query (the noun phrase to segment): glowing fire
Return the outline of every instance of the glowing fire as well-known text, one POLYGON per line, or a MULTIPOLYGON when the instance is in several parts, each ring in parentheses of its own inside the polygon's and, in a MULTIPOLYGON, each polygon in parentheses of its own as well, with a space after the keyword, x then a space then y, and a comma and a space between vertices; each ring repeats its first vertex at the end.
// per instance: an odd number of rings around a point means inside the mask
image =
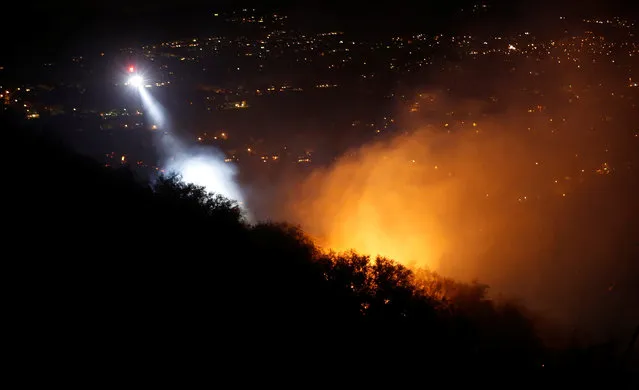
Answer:
MULTIPOLYGON (((354 249, 361 253, 385 256, 409 265, 416 265, 437 268, 446 245, 438 220, 440 212, 446 205, 447 186, 443 183, 431 188, 427 197, 424 193, 423 167, 417 167, 409 157, 411 149, 397 148, 384 156, 374 157, 380 154, 386 146, 378 145, 366 150, 367 156, 344 160, 328 171, 317 172, 302 186, 303 198, 310 201, 300 203, 296 212, 310 232, 315 234, 320 245, 339 251, 354 249)), ((440 176, 437 169, 430 165, 429 170, 440 176)))
MULTIPOLYGON (((610 306, 611 292, 605 287, 625 278, 629 287, 637 284, 626 275, 635 275, 637 252, 635 247, 639 205, 636 201, 638 156, 634 120, 624 115, 607 125, 602 124, 602 112, 616 112, 618 102, 608 103, 598 94, 582 96, 577 104, 553 83, 545 88, 558 93, 546 96, 543 104, 514 94, 512 107, 492 114, 497 97, 484 101, 447 100, 448 94, 435 94, 425 114, 422 110, 411 113, 402 105, 405 120, 414 131, 397 132, 349 152, 326 168, 317 167, 298 187, 294 182, 277 191, 283 204, 282 219, 298 223, 324 247, 339 251, 353 249, 362 254, 386 256, 407 265, 427 266, 444 275, 466 281, 476 278, 490 285, 492 291, 524 298, 533 309, 552 311, 557 317, 590 318, 598 312, 582 303, 591 302, 605 313, 610 306), (447 116, 452 112, 463 113, 461 121, 447 116)), ((615 307, 610 314, 616 317, 621 312, 615 307)), ((580 79, 571 73, 569 80, 580 79)))

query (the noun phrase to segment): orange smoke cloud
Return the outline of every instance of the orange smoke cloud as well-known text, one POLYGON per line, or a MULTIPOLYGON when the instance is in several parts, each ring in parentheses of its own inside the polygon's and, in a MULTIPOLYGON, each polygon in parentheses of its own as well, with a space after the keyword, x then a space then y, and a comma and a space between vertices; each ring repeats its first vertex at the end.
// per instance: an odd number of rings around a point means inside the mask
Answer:
MULTIPOLYGON (((473 130, 450 133, 427 128, 414 134, 399 136, 389 141, 366 146, 354 154, 343 158, 330 168, 313 173, 302 187, 301 202, 297 203, 296 211, 300 221, 328 247, 339 250, 355 249, 361 252, 390 257, 405 264, 432 268, 440 270, 450 266, 445 258, 466 251, 469 246, 475 256, 479 255, 504 237, 504 229, 512 235, 516 230, 528 235, 535 220, 529 212, 523 224, 521 219, 527 211, 522 203, 538 201, 542 192, 541 183, 529 183, 530 177, 525 178, 521 173, 530 170, 522 165, 527 163, 544 171, 532 158, 525 162, 521 150, 501 137, 493 137, 473 130)), ((558 201, 558 191, 565 191, 568 186, 563 183, 542 196, 558 201)), ((543 191, 554 188, 548 184, 543 191)), ((547 180, 552 184, 552 175, 547 180)))
POLYGON ((355 249, 363 253, 377 254, 398 260, 408 264, 436 267, 447 245, 438 222, 438 215, 445 206, 440 200, 445 199, 446 184, 434 185, 439 173, 433 158, 424 156, 419 153, 420 146, 408 138, 401 137, 386 144, 376 144, 363 149, 355 156, 344 157, 334 168, 314 172, 302 187, 302 202, 296 204, 298 216, 323 245, 339 251, 355 249), (430 186, 429 191, 425 193, 425 186, 430 186))
MULTIPOLYGON (((301 224, 322 246, 339 251, 353 249, 361 253, 386 256, 408 265, 431 268, 444 274, 464 280, 479 278, 492 286, 494 291, 525 298, 536 309, 595 321, 598 311, 578 307, 584 298, 594 305, 605 304, 610 283, 618 283, 628 270, 627 255, 617 256, 629 242, 629 227, 637 210, 627 183, 628 175, 622 168, 636 150, 637 144, 629 144, 631 134, 589 131, 594 120, 579 109, 564 108, 559 118, 543 113, 516 112, 489 116, 476 112, 473 120, 451 122, 447 127, 440 124, 423 125, 418 132, 403 134, 365 146, 344 156, 327 168, 317 169, 294 191, 286 217, 301 224)), ((481 105, 472 103, 473 110, 481 111, 481 105)))

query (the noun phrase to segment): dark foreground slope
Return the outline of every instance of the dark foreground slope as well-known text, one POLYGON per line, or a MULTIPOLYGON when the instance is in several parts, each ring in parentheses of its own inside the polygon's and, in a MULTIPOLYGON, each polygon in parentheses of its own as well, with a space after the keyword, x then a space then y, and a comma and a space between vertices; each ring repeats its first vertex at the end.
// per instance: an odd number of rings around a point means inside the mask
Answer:
POLYGON ((332 380, 335 386, 348 377, 362 384, 390 379, 426 384, 485 380, 492 384, 505 381, 519 387, 542 383, 554 383, 560 374, 574 384, 605 374, 606 380, 626 384, 629 377, 621 361, 610 356, 594 361, 584 350, 561 353, 546 350, 535 332, 534 324, 517 305, 495 303, 485 298, 485 286, 459 284, 427 272, 417 274, 386 259, 372 260, 356 254, 321 254, 298 228, 276 224, 247 225, 234 203, 172 179, 161 180, 153 189, 137 180, 128 169, 111 170, 71 152, 45 136, 4 124, 2 131, 8 136, 4 154, 10 157, 3 183, 4 252, 2 270, 10 362, 9 368, 25 382, 40 381, 47 383, 165 383, 170 376, 182 385, 194 378, 212 383, 279 383, 291 381, 307 388, 320 380, 332 380))

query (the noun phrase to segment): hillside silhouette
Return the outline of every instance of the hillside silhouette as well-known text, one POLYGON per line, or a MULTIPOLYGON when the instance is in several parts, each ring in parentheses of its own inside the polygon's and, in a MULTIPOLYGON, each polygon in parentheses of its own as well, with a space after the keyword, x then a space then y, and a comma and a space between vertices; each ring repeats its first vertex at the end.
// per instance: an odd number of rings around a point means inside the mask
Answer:
POLYGON ((280 223, 247 224, 237 203, 170 176, 162 177, 151 187, 127 168, 111 169, 73 152, 42 129, 27 129, 4 119, 2 131, 7 135, 4 189, 5 241, 3 268, 11 349, 11 369, 20 377, 54 382, 68 376, 81 383, 110 382, 131 375, 148 375, 158 379, 182 369, 233 379, 234 383, 300 381, 350 378, 363 384, 384 379, 429 382, 440 376, 446 381, 485 379, 494 384, 515 373, 528 384, 548 383, 561 374, 573 384, 586 379, 585 373, 606 375, 607 381, 630 383, 628 366, 612 352, 580 348, 558 351, 546 347, 536 329, 535 319, 515 302, 496 302, 487 297, 487 285, 458 283, 427 270, 411 270, 386 258, 372 258, 356 253, 323 253, 298 227, 280 223))

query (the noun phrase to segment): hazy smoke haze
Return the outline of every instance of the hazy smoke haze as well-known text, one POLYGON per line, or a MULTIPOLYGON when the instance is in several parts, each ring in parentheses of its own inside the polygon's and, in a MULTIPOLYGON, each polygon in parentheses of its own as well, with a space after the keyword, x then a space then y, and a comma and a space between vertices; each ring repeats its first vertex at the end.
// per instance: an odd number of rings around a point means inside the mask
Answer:
POLYGON ((592 330, 632 326, 639 318, 636 286, 638 246, 637 160, 639 148, 635 118, 622 108, 635 103, 619 98, 619 106, 612 106, 594 90, 580 96, 574 86, 558 91, 543 104, 529 108, 510 95, 510 109, 492 114, 489 102, 453 98, 438 91, 416 93, 419 112, 399 115, 414 115, 418 131, 395 135, 352 151, 328 167, 315 170, 302 184, 290 190, 285 217, 298 222, 325 247, 387 256, 408 265, 432 268, 448 276, 469 280, 476 278, 491 285, 493 292, 521 298, 536 311, 555 320, 592 330), (453 111, 463 114, 455 119, 436 115, 453 111))

